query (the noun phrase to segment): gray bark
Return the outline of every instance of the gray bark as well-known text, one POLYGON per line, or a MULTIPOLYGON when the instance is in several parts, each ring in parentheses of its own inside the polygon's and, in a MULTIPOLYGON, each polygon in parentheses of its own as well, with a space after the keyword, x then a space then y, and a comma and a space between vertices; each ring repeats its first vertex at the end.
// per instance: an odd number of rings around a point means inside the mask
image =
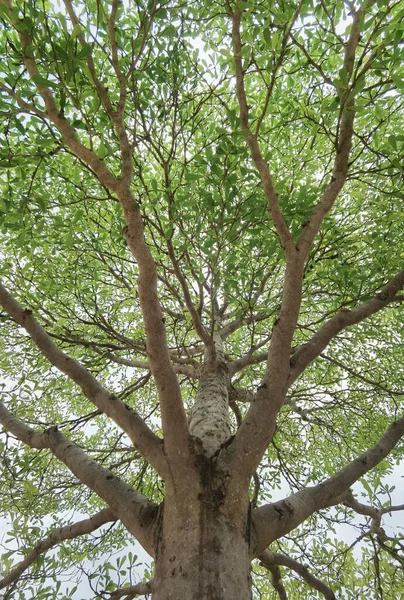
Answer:
POLYGON ((235 600, 251 600, 250 555, 250 517, 248 493, 235 493, 231 477, 225 467, 216 457, 209 459, 202 453, 194 453, 195 462, 190 467, 189 476, 186 481, 170 483, 166 486, 166 495, 160 514, 159 538, 156 542, 155 575, 153 590, 153 600, 235 600))
POLYGON ((211 457, 231 435, 231 429, 229 416, 228 393, 228 384, 229 378, 222 346, 222 341, 219 335, 215 335, 214 339, 215 349, 215 361, 206 360, 204 370, 200 378, 198 390, 193 408, 191 412, 190 427, 191 434, 200 439, 206 456, 211 457))

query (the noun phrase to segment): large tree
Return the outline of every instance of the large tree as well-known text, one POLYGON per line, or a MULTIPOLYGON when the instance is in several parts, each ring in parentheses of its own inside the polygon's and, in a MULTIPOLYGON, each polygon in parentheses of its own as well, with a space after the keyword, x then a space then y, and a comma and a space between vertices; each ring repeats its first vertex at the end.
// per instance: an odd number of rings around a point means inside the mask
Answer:
POLYGON ((119 598, 151 593, 154 600, 281 598, 398 598, 404 586, 402 544, 383 519, 404 508, 395 502, 390 476, 403 454, 404 417, 400 406, 404 388, 403 350, 404 222, 402 202, 404 51, 404 2, 391 0, 208 1, 144 0, 1 0, 0 146, 1 210, 0 367, 3 372, 1 507, 10 527, 0 582, 7 598, 82 598, 82 591, 64 587, 65 577, 89 575, 90 597, 119 598), (154 558, 154 572, 148 582, 135 585, 133 539, 154 558), (345 538, 348 524, 356 528, 354 537, 345 538), (108 558, 114 550, 121 551, 115 564, 108 558))

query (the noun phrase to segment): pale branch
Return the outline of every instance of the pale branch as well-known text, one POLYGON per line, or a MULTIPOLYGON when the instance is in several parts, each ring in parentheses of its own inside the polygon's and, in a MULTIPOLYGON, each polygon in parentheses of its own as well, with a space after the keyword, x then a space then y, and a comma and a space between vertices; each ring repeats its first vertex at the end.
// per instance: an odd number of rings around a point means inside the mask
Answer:
POLYGON ((25 424, 6 408, 4 404, 0 401, 0 423, 4 426, 5 430, 13 435, 18 439, 33 448, 38 449, 49 449, 49 444, 45 437, 43 432, 38 432, 25 424))
POLYGON ((306 566, 300 563, 296 560, 290 557, 280 553, 273 552, 267 549, 262 552, 258 558, 261 564, 272 572, 273 566, 284 566, 294 571, 300 575, 309 586, 323 594, 326 600, 336 600, 336 597, 330 587, 311 573, 306 566))
MULTIPOLYGON (((104 358, 116 363, 133 368, 141 370, 145 370, 150 371, 150 366, 148 362, 144 361, 139 361, 120 357, 110 352, 104 352, 101 350, 99 350, 93 346, 93 349, 104 358)), ((184 375, 188 377, 195 378, 199 377, 198 371, 193 366, 184 364, 174 364, 173 367, 175 373, 178 374, 184 375)))
POLYGON ((296 352, 291 356, 291 369, 289 379, 289 387, 298 376, 302 373, 309 363, 322 353, 335 336, 345 328, 356 324, 360 322, 383 309, 394 301, 396 294, 404 287, 404 270, 402 270, 384 286, 381 292, 377 293, 374 298, 351 310, 342 310, 324 324, 313 336, 309 342, 300 346, 296 352))
POLYGON ((265 562, 261 560, 261 565, 265 567, 266 569, 270 571, 271 575, 271 583, 274 589, 277 593, 280 599, 281 600, 288 600, 287 592, 283 584, 280 569, 278 565, 274 563, 271 563, 268 561, 265 562))
MULTIPOLYGON (((117 117, 114 124, 118 129, 123 165, 121 178, 116 178, 97 155, 81 143, 73 127, 59 110, 49 87, 43 84, 35 84, 44 101, 48 118, 54 123, 62 135, 64 142, 77 157, 90 167, 102 185, 117 195, 122 206, 126 223, 125 234, 129 247, 138 263, 139 271, 139 296, 146 329, 148 355, 152 373, 155 378, 161 404, 163 428, 167 450, 178 457, 178 450, 182 450, 182 456, 187 455, 188 427, 177 378, 170 361, 160 303, 157 294, 157 283, 156 266, 150 251, 145 241, 142 220, 139 209, 129 188, 132 161, 128 154, 130 150, 122 121, 117 117), (175 427, 170 427, 170 423, 175 423, 175 427)), ((24 64, 33 82, 40 75, 35 59, 24 50, 32 42, 22 29, 19 21, 15 14, 10 0, 0 0, 8 9, 10 19, 19 35, 24 54, 24 64)))
POLYGON ((187 420, 177 376, 173 368, 167 342, 167 338, 161 306, 157 291, 157 269, 151 252, 145 241, 142 220, 139 208, 128 186, 122 186, 119 197, 124 213, 126 224, 124 233, 129 246, 138 264, 139 271, 138 286, 139 299, 145 327, 147 352, 152 374, 155 380, 161 407, 162 426, 164 435, 164 443, 167 453, 179 461, 186 462, 189 452, 188 440, 189 432, 187 420))
POLYGON ((109 600, 118 600, 122 598, 125 600, 131 600, 141 595, 151 595, 153 588, 153 580, 150 581, 136 584, 131 586, 120 588, 114 591, 110 596, 109 600))
POLYGON ((33 316, 31 310, 24 310, 0 283, 0 304, 15 322, 26 330, 37 347, 50 363, 72 380, 80 387, 87 398, 102 412, 108 416, 122 429, 126 432, 141 455, 161 474, 165 473, 166 463, 162 448, 162 440, 156 436, 140 417, 101 385, 88 370, 75 360, 71 358, 57 347, 48 334, 33 316))
POLYGON ((263 352, 258 354, 247 354, 240 358, 233 361, 228 361, 228 368, 230 376, 232 376, 236 373, 242 370, 246 367, 254 364, 258 364, 262 362, 266 362, 268 359, 268 352, 263 352))
POLYGON ((343 504, 357 513, 367 516, 371 518, 371 522, 369 530, 362 533, 362 537, 371 537, 375 535, 377 541, 381 548, 388 553, 400 564, 401 568, 404 568, 404 556, 398 552, 396 546, 398 546, 402 552, 404 549, 403 545, 394 538, 389 537, 381 525, 382 516, 388 513, 404 510, 404 505, 388 506, 378 508, 358 502, 354 497, 350 489, 348 490, 341 499, 343 504), (387 542, 392 542, 391 546, 387 542))
POLYGON ((154 530, 158 506, 139 493, 117 476, 91 458, 78 446, 71 440, 66 437, 55 427, 48 429, 42 433, 32 430, 10 412, 4 405, 0 403, 0 421, 4 427, 18 439, 34 448, 49 449, 60 461, 64 463, 77 478, 106 502, 116 516, 135 537, 144 548, 153 556, 155 551, 154 538, 154 530))
POLYGON ((0 581, 0 590, 18 580, 21 575, 33 564, 38 557, 65 540, 74 539, 91 533, 103 525, 117 520, 116 516, 110 508, 105 508, 95 514, 91 517, 72 524, 55 529, 45 538, 38 543, 33 549, 26 554, 25 558, 9 571, 7 575, 0 581))
POLYGON ((271 312, 272 313, 266 313, 259 315, 251 315, 247 317, 242 317, 235 319, 226 325, 221 328, 220 333, 222 340, 224 340, 228 337, 234 332, 242 327, 251 323, 257 323, 265 320, 270 318, 275 313, 271 312))
MULTIPOLYGON (((241 414, 237 406, 237 403, 252 403, 256 398, 256 392, 252 392, 250 389, 234 387, 231 384, 228 389, 228 397, 230 406, 237 416, 238 426, 240 426, 242 422, 241 414)), ((285 405, 288 405, 292 411, 296 413, 302 419, 308 422, 313 421, 307 416, 316 409, 303 409, 297 405, 297 404, 290 395, 285 398, 285 405)))
POLYGON ((236 388, 230 385, 228 391, 229 398, 229 402, 235 402, 248 403, 252 402, 255 398, 255 394, 249 390, 244 388, 236 388))
POLYGON ((384 434, 374 446, 352 461, 330 478, 314 486, 306 488, 289 497, 277 502, 265 505, 254 510, 252 515, 255 538, 252 548, 252 553, 254 557, 259 555, 270 543, 286 534, 298 526, 310 516, 321 509, 326 508, 344 500, 344 494, 358 479, 377 465, 388 455, 404 434, 404 416, 390 425, 384 434))
POLYGON ((263 189, 267 200, 270 213, 282 246, 287 256, 295 254, 295 246, 290 232, 285 222, 280 209, 279 204, 268 165, 263 157, 256 136, 251 132, 249 121, 249 110, 245 88, 244 77, 244 73, 241 54, 242 48, 242 43, 240 30, 242 13, 238 4, 236 4, 232 17, 233 22, 232 33, 234 52, 234 60, 236 76, 236 93, 239 106, 241 129, 246 132, 246 141, 250 149, 251 155, 261 179, 263 189))
POLYGON ((208 347, 212 346, 213 342, 212 338, 206 330, 203 324, 200 316, 194 306, 186 279, 181 270, 175 254, 173 246, 170 240, 167 240, 167 246, 170 259, 173 266, 174 272, 181 286, 186 306, 190 314, 195 331, 201 340, 208 347))
MULTIPOLYGON (((116 48, 114 32, 114 26, 109 20, 108 25, 109 34, 113 36, 111 40, 113 63, 119 83, 120 94, 117 108, 115 108, 108 94, 107 89, 97 75, 93 59, 91 55, 86 58, 87 65, 98 94, 100 100, 104 106, 109 117, 114 127, 119 140, 122 164, 121 180, 127 183, 130 183, 133 173, 132 151, 123 118, 126 99, 126 79, 118 67, 117 71, 118 60, 116 54, 116 48)), ((80 24, 71 0, 64 0, 65 7, 74 26, 80 24)), ((86 41, 83 32, 79 32, 77 37, 82 47, 86 47, 86 41)))
POLYGON ((361 503, 355 499, 350 489, 342 497, 343 504, 358 513, 370 517, 372 520, 372 524, 371 531, 375 533, 384 541, 388 539, 384 531, 381 527, 381 520, 383 515, 394 512, 404 511, 404 505, 389 505, 384 507, 376 508, 376 507, 361 503))
MULTIPOLYGON (((349 159, 352 142, 355 113, 353 109, 354 100, 352 91, 354 82, 345 90, 341 90, 340 120, 340 128, 337 134, 335 159, 331 179, 324 192, 322 197, 313 210, 308 220, 304 225, 296 247, 302 259, 307 257, 313 242, 327 213, 331 210, 339 193, 342 189, 347 178, 349 159)), ((344 60, 344 68, 346 72, 347 81, 349 82, 353 73, 356 52, 360 39, 360 25, 366 12, 367 0, 362 6, 355 12, 348 41, 345 45, 344 60)))

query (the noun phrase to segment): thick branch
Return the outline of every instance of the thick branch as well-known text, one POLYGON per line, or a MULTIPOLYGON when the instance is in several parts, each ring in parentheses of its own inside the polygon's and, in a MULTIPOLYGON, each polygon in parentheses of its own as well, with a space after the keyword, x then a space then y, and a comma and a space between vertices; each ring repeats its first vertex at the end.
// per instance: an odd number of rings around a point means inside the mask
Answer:
POLYGON ((0 303, 13 320, 26 330, 38 348, 50 363, 79 385, 86 397, 100 410, 112 419, 126 432, 137 449, 156 470, 161 473, 165 472, 166 462, 162 450, 162 441, 155 435, 138 415, 132 411, 121 401, 111 394, 79 363, 68 356, 57 347, 47 333, 33 316, 31 310, 24 310, 0 283, 0 303))
MULTIPOLYGON (((277 415, 285 400, 290 370, 290 356, 292 341, 298 318, 301 303, 303 266, 299 259, 296 257, 287 261, 281 308, 272 332, 271 342, 267 358, 267 367, 263 383, 248 411, 246 417, 240 427, 231 445, 230 450, 232 454, 231 462, 241 475, 250 478, 255 471, 275 430, 277 415)), ((239 365, 244 363, 248 364, 248 356, 241 359, 229 367, 232 375, 239 365)))
POLYGON ((142 595, 149 595, 152 593, 153 585, 153 580, 148 582, 135 584, 135 585, 122 588, 118 589, 110 595, 110 600, 117 600, 124 597, 124 600, 131 600, 137 596, 142 595))
POLYGON ((375 445, 327 480, 313 487, 308 487, 293 495, 281 501, 263 506, 255 510, 252 515, 256 536, 256 541, 253 551, 254 556, 259 555, 270 543, 286 534, 295 528, 315 512, 344 500, 343 494, 362 476, 373 468, 388 455, 404 434, 404 417, 391 424, 385 433, 375 445))
POLYGON ((242 370, 247 366, 264 362, 268 360, 268 352, 264 352, 259 354, 247 354, 236 360, 228 362, 229 375, 232 376, 236 373, 242 370))
MULTIPOLYGON (((64 141, 74 154, 92 169, 102 185, 117 194, 123 209, 126 223, 125 233, 128 244, 139 266, 139 278, 138 285, 140 302, 146 330, 148 355, 152 373, 155 379, 161 404, 162 419, 166 450, 172 455, 186 457, 188 449, 188 427, 177 378, 170 361, 161 309, 157 293, 157 281, 156 266, 150 251, 144 239, 143 225, 139 209, 130 190, 129 185, 132 166, 129 155, 130 149, 127 142, 127 135, 123 126, 122 115, 115 115, 109 110, 120 139, 123 165, 121 178, 116 178, 95 153, 84 146, 79 140, 75 130, 59 110, 49 86, 37 83, 37 88, 45 103, 48 118, 56 125, 63 137, 64 141)), ((8 9, 10 18, 19 36, 24 53, 24 64, 31 78, 34 82, 40 75, 36 61, 25 49, 32 42, 22 29, 19 21, 15 14, 10 0, 0 0, 8 9)), ((70 0, 66 0, 67 7, 72 7, 70 0)), ((108 105, 108 100, 104 96, 104 100, 108 105)), ((104 92, 99 87, 99 94, 104 92)))
MULTIPOLYGON (((93 349, 105 358, 110 360, 115 363, 138 369, 150 371, 150 366, 148 362, 144 361, 133 360, 118 356, 110 352, 99 351, 93 345, 93 349)), ((192 378, 198 378, 199 374, 196 368, 190 365, 183 364, 185 365, 176 364, 178 365, 173 365, 173 369, 176 374, 180 374, 192 378)))
POLYGON ((118 195, 123 208, 126 224, 124 232, 129 246, 138 263, 139 271, 138 287, 139 299, 145 326, 147 352, 150 366, 157 388, 160 401, 165 448, 168 454, 180 460, 188 456, 188 437, 189 433, 186 415, 182 401, 181 392, 177 376, 173 368, 168 348, 163 316, 157 292, 157 268, 151 253, 144 239, 143 225, 139 208, 129 188, 123 185, 118 195))
POLYGON ((303 578, 310 587, 322 593, 327 600, 336 600, 336 596, 326 584, 310 573, 310 571, 303 565, 297 561, 283 554, 265 550, 258 558, 261 564, 272 572, 272 567, 281 565, 293 570, 303 578))
MULTIPOLYGON (((332 207, 347 178, 349 157, 352 141, 355 113, 353 109, 354 99, 352 93, 352 86, 348 85, 346 91, 340 90, 341 100, 340 115, 341 119, 339 132, 337 139, 336 155, 331 180, 322 197, 314 209, 309 219, 305 224, 296 247, 302 255, 306 257, 325 217, 332 207)), ((367 2, 365 1, 363 6, 355 12, 349 38, 345 46, 344 61, 344 68, 346 72, 346 76, 348 83, 353 73, 356 52, 360 39, 360 24, 364 16, 367 2)))
POLYGON ((395 300, 395 296, 404 287, 404 269, 388 282, 388 283, 374 298, 352 310, 342 310, 323 325, 313 336, 309 342, 299 347, 291 359, 291 369, 289 381, 289 385, 291 385, 311 361, 321 354, 334 337, 346 327, 354 325, 383 309, 395 300))
POLYGON ((44 449, 49 448, 49 444, 44 435, 44 433, 36 431, 25 424, 16 417, 5 407, 3 403, 0 403, 0 422, 6 430, 18 439, 33 448, 38 449, 44 449))
POLYGON ((280 599, 281 600, 288 600, 287 593, 282 581, 281 574, 280 570, 278 565, 274 563, 267 560, 265 562, 261 560, 261 565, 268 569, 271 574, 271 583, 274 589, 277 593, 280 599))
POLYGON ((269 169, 268 165, 265 161, 261 153, 257 139, 251 131, 249 123, 249 111, 244 82, 244 73, 241 53, 242 47, 242 43, 240 31, 241 19, 241 10, 237 4, 232 15, 233 21, 232 33, 234 49, 234 59, 236 74, 236 92, 240 111, 241 129, 246 132, 246 141, 250 149, 251 155, 258 172, 260 176, 263 188, 268 204, 270 213, 281 243, 286 255, 293 255, 295 251, 293 239, 281 213, 277 196, 269 169))
POLYGON ((27 570, 41 554, 43 554, 64 540, 73 539, 91 533, 106 523, 117 520, 111 508, 105 508, 91 517, 73 524, 58 528, 53 530, 50 535, 41 541, 27 554, 25 558, 6 575, 0 582, 0 589, 2 589, 19 579, 23 572, 27 570))
MULTIPOLYGON (((233 14, 233 34, 236 74, 237 96, 240 108, 241 127, 247 132, 246 138, 257 167, 260 173, 274 223, 286 255, 286 268, 281 309, 273 330, 268 356, 268 363, 263 385, 240 427, 232 444, 233 464, 244 475, 251 477, 274 432, 277 415, 284 401, 290 378, 290 351, 301 303, 303 270, 307 254, 324 217, 331 208, 346 179, 353 128, 354 111, 348 110, 353 103, 348 89, 341 102, 341 125, 332 180, 323 197, 319 202, 301 236, 299 246, 295 247, 292 237, 283 220, 268 168, 259 152, 258 142, 249 129, 248 108, 245 90, 241 53, 242 47, 240 32, 241 11, 237 6, 233 14)), ((363 9, 359 9, 355 14, 349 40, 346 45, 344 61, 348 82, 353 71, 356 50, 359 40, 360 21, 363 16, 363 9)))
POLYGON ((34 448, 48 448, 60 461, 64 463, 77 478, 106 502, 116 516, 152 556, 154 555, 154 525, 158 510, 157 506, 142 495, 134 490, 125 482, 91 458, 71 440, 67 438, 55 427, 49 429, 42 433, 32 430, 10 412, 4 405, 0 403, 0 423, 18 439, 34 448))

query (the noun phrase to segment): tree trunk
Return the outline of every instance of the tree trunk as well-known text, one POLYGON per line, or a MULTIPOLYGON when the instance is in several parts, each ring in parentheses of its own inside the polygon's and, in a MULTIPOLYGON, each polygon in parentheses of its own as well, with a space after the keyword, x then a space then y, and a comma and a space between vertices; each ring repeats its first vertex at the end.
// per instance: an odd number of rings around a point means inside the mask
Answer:
POLYGON ((156 552, 153 600, 251 600, 250 555, 249 551, 250 533, 250 521, 248 496, 247 491, 242 500, 231 493, 226 484, 226 475, 215 472, 214 460, 202 457, 206 479, 200 477, 199 481, 190 479, 186 490, 173 489, 166 494, 162 511, 159 538, 156 543, 156 552))
POLYGON ((166 482, 166 492, 160 515, 160 522, 157 528, 159 539, 155 541, 156 555, 153 600, 247 600, 251 599, 250 556, 250 511, 247 480, 241 485, 241 480, 230 473, 221 456, 221 450, 231 435, 228 402, 228 375, 220 336, 215 334, 213 354, 205 356, 205 366, 200 378, 198 390, 191 413, 189 442, 190 458, 188 468, 179 475, 173 463, 171 471, 174 477, 166 482))

